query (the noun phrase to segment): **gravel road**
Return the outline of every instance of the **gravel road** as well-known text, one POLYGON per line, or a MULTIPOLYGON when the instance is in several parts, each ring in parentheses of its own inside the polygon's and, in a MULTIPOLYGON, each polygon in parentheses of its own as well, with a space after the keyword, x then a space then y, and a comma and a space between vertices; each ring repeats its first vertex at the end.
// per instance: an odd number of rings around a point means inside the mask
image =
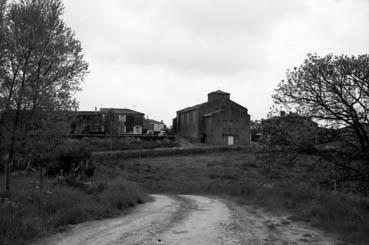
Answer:
POLYGON ((232 202, 218 198, 205 196, 189 195, 168 196, 164 195, 153 195, 154 201, 139 206, 127 215, 111 219, 89 222, 74 226, 66 232, 60 233, 40 241, 34 244, 48 244, 69 245, 74 244, 103 245, 122 244, 126 245, 135 244, 153 244, 164 245, 186 244, 190 245, 215 244, 335 244, 333 238, 320 231, 301 223, 290 221, 285 217, 272 215, 260 209, 249 206, 240 206, 232 202))

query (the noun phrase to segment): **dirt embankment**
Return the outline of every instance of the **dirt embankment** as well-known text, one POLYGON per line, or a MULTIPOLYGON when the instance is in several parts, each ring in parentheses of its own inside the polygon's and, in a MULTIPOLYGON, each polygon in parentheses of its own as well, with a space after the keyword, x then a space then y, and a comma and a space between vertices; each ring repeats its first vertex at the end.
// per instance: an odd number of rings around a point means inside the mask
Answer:
POLYGON ((89 222, 75 226, 67 232, 58 234, 34 244, 145 244, 253 244, 335 244, 334 239, 326 234, 309 226, 289 220, 285 217, 275 216, 253 207, 247 206, 240 206, 232 202, 212 197, 189 195, 170 196, 160 195, 153 195, 155 201, 141 205, 135 209, 128 215, 112 219, 89 222))

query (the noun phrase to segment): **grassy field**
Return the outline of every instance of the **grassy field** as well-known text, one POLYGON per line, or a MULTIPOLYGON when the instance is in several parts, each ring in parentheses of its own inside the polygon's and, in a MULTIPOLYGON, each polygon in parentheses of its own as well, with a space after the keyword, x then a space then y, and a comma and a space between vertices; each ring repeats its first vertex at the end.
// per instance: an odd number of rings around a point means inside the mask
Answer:
POLYGON ((130 150, 145 149, 166 148, 175 147, 179 146, 179 142, 175 140, 166 139, 156 140, 144 140, 132 138, 117 138, 119 137, 112 138, 107 137, 103 138, 93 138, 71 139, 68 141, 77 142, 83 145, 88 149, 93 152, 100 151, 98 152, 105 151, 109 151, 112 149, 113 151, 122 150, 130 150))
MULTIPOLYGON (((137 204, 149 200, 147 193, 192 194, 206 194, 222 196, 243 204, 256 205, 270 211, 283 214, 288 213, 291 220, 300 220, 336 234, 343 240, 365 245, 369 238, 369 200, 359 197, 316 187, 316 175, 307 172, 313 160, 312 156, 300 157, 296 164, 291 165, 290 161, 282 162, 287 156, 272 156, 261 153, 250 153, 240 151, 182 156, 169 156, 145 158, 120 159, 116 157, 95 159, 96 169, 95 177, 86 181, 85 185, 74 187, 64 184, 58 184, 57 178, 45 178, 43 191, 38 190, 38 177, 36 173, 18 173, 12 177, 12 196, 8 199, 0 199, 0 244, 26 244, 33 239, 63 229, 66 225, 79 223, 87 220, 104 218, 119 214, 137 204)), ((0 175, 0 182, 5 182, 0 175)))
MULTIPOLYGON (((113 216, 121 213, 135 205, 149 200, 150 198, 137 184, 127 181, 119 177, 107 180, 102 177, 91 179, 83 186, 75 187, 65 184, 59 184, 55 178, 46 178, 44 182, 44 187, 41 192, 38 188, 38 178, 37 174, 33 174, 17 173, 11 180, 12 193, 9 199, 0 198, 0 244, 27 244, 34 239, 41 236, 45 236, 69 225, 78 223, 93 219, 99 219, 113 216)), ((4 183, 4 178, 0 176, 1 183, 4 183)))
POLYGON ((296 166, 271 164, 263 160, 260 154, 250 153, 231 152, 206 155, 149 158, 121 160, 107 159, 98 163, 98 168, 102 175, 114 177, 119 175, 129 180, 136 182, 148 192, 153 193, 210 194, 225 196, 238 202, 253 205, 257 205, 271 211, 291 214, 290 219, 305 221, 312 225, 336 234, 343 240, 359 244, 369 242, 369 200, 362 198, 326 190, 317 190, 311 178, 307 178, 305 168, 308 168, 311 157, 302 157, 296 166))

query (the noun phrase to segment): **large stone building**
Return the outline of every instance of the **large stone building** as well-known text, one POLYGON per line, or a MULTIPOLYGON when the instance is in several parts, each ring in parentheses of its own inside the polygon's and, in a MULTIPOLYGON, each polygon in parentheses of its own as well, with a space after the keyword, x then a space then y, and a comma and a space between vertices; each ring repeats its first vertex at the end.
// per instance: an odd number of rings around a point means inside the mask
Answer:
POLYGON ((250 116, 247 109, 231 100, 230 99, 230 94, 219 90, 208 94, 208 101, 204 103, 190 107, 177 111, 177 117, 173 121, 173 129, 178 136, 188 138, 194 141, 212 144, 223 145, 244 145, 250 143, 250 116))

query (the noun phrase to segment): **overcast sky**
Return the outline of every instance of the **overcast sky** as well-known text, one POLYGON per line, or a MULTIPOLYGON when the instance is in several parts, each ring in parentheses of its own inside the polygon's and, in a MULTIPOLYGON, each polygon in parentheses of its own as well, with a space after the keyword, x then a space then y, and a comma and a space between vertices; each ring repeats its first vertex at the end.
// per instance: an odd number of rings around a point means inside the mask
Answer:
POLYGON ((96 107, 107 107, 130 108, 144 113, 153 119, 163 120, 170 126, 177 110, 207 101, 207 93, 220 89, 231 94, 231 99, 248 108, 252 119, 264 119, 272 103, 271 96, 275 87, 285 76, 286 70, 300 65, 308 53, 316 53, 322 56, 330 53, 356 55, 369 53, 369 0, 183 0, 179 1, 175 0, 64 0, 65 8, 64 20, 76 33, 77 38, 82 42, 86 59, 90 66, 90 72, 83 84, 83 91, 77 94, 81 110, 92 110, 96 107))

